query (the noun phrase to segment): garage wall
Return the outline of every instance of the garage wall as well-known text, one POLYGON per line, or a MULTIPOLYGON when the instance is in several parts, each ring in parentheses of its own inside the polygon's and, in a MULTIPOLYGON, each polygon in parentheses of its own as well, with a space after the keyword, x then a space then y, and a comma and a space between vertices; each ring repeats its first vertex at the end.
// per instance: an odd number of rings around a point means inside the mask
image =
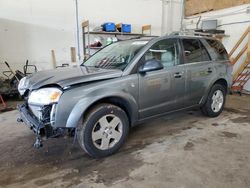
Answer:
POLYGON ((74 40, 74 36, 71 31, 67 31, 53 28, 24 23, 16 21, 5 19, 0 19, 0 42, 1 40, 0 49, 0 58, 1 64, 0 69, 4 71, 7 67, 1 63, 6 60, 14 69, 21 69, 25 63, 26 59, 30 60, 32 64, 37 64, 40 70, 52 68, 50 49, 55 49, 57 57, 58 64, 60 64, 70 60, 69 46, 75 46, 74 40))
POLYGON ((201 0, 186 0, 186 4, 185 13, 186 16, 191 16, 197 14, 206 12, 214 10, 218 10, 232 7, 250 3, 250 0, 212 0, 202 0, 202 2, 201 4, 201 0))
MULTIPOLYGON (((228 37, 224 37, 222 41, 228 51, 229 52, 233 47, 239 39, 240 37, 246 29, 250 24, 250 13, 247 13, 246 9, 250 6, 250 4, 239 6, 238 6, 226 9, 215 11, 213 11, 201 14, 191 17, 187 17, 187 19, 185 19, 184 24, 186 29, 195 29, 197 23, 201 16, 201 19, 198 25, 200 29, 202 20, 217 19, 218 21, 218 29, 226 30, 225 31, 225 33, 230 36, 228 37)), ((244 60, 246 58, 246 54, 244 54, 237 64, 234 65, 234 70, 236 70, 244 60)), ((250 81, 245 85, 245 89, 250 91, 250 81)), ((246 44, 247 40, 248 39, 246 39, 243 44, 246 44)), ((236 53, 237 55, 237 50, 236 53)))
MULTIPOLYGON (((43 70, 52 68, 51 49, 54 49, 56 53, 56 58, 58 65, 70 62, 70 46, 76 47, 75 5, 75 0, 10 0, 0 0, 0 73, 7 68, 1 63, 7 60, 14 69, 21 69, 26 59, 29 59, 31 63, 36 64, 40 70, 43 70)), ((152 34, 159 35, 178 31, 180 28, 182 9, 182 0, 122 0, 79 0, 79 18, 80 22, 89 19, 92 28, 101 24, 106 21, 131 23, 133 26, 133 32, 140 32, 142 24, 152 24, 152 34)), ((224 37, 223 42, 229 52, 233 46, 250 23, 250 14, 246 13, 246 9, 250 4, 221 10, 208 12, 191 17, 187 17, 184 23, 184 27, 188 29, 194 29, 201 15, 201 20, 212 19, 218 19, 219 29, 224 29, 230 37, 224 37), (243 22, 247 21, 246 23, 234 24, 229 24, 235 22, 243 22)), ((250 83, 245 87, 250 91, 250 83)), ((240 66, 237 63, 235 67, 240 66)))
MULTIPOLYGON (((25 60, 28 59, 33 63, 37 65, 40 70, 48 69, 52 68, 51 49, 55 49, 57 64, 68 63, 70 60, 70 46, 76 46, 75 2, 74 0, 4 0, 0 0, 0 62, 8 61, 14 69, 21 68, 24 64, 25 60)), ((95 27, 107 21, 118 23, 118 22, 131 23, 133 27, 133 32, 141 32, 141 25, 152 24, 152 34, 157 35, 161 35, 161 20, 162 2, 159 0, 100 0, 78 0, 79 4, 79 21, 90 19, 91 27, 95 27)), ((0 72, 5 69, 4 65, 0 63, 0 72)))

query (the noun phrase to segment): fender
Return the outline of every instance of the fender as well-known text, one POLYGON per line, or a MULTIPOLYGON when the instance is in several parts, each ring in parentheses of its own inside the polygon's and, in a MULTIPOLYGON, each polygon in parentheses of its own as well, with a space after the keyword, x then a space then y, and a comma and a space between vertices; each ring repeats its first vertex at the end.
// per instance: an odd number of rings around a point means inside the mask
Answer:
POLYGON ((90 107, 95 104, 99 101, 106 98, 111 98, 113 97, 120 98, 127 102, 128 106, 128 110, 130 115, 131 125, 132 125, 137 121, 138 117, 138 107, 136 103, 136 101, 133 96, 132 97, 129 93, 123 92, 113 92, 111 93, 105 90, 101 89, 92 93, 90 93, 85 97, 77 102, 73 108, 67 120, 66 127, 69 128, 76 128, 79 123, 81 119, 89 108, 90 107), (102 93, 102 95, 100 96, 95 94, 97 93, 102 93))

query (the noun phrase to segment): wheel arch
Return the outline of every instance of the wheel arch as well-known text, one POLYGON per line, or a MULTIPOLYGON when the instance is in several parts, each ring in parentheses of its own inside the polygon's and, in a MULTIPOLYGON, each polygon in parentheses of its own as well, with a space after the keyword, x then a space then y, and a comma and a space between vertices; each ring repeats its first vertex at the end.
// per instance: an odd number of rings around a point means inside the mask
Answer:
POLYGON ((215 84, 219 84, 223 86, 225 89, 227 93, 229 90, 228 85, 229 87, 228 83, 225 78, 221 78, 217 79, 213 82, 212 82, 208 88, 206 93, 204 97, 202 99, 200 103, 202 106, 207 100, 208 95, 211 90, 211 89, 215 84))
POLYGON ((83 117, 85 117, 91 109, 95 107, 95 106, 99 104, 104 103, 112 104, 119 107, 123 110, 124 110, 127 115, 129 120, 130 126, 132 126, 135 120, 135 113, 133 113, 133 108, 128 100, 124 99, 123 97, 117 96, 110 96, 102 98, 98 100, 97 100, 90 105, 86 109, 83 115, 83 117))
POLYGON ((221 85, 225 88, 226 92, 228 91, 228 84, 226 80, 227 79, 221 78, 217 80, 216 80, 210 88, 211 91, 211 87, 216 84, 220 84, 221 85))
POLYGON ((73 127, 71 128, 77 127, 82 118, 86 117, 87 113, 95 106, 101 103, 107 103, 115 105, 119 107, 124 110, 127 115, 129 120, 130 126, 134 125, 138 118, 138 108, 135 101, 132 97, 117 95, 109 95, 111 96, 107 96, 98 98, 94 98, 78 102, 73 109, 67 121, 66 126, 67 127, 73 127))

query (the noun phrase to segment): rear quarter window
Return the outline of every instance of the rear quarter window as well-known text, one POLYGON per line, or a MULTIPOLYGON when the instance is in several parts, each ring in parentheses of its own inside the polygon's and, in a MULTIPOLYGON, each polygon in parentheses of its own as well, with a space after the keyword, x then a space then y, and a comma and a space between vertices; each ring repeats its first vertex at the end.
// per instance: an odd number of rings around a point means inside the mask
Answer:
POLYGON ((216 40, 208 39, 206 39, 206 42, 209 44, 210 48, 210 53, 212 57, 216 60, 228 60, 228 54, 226 50, 222 44, 222 43, 216 40))

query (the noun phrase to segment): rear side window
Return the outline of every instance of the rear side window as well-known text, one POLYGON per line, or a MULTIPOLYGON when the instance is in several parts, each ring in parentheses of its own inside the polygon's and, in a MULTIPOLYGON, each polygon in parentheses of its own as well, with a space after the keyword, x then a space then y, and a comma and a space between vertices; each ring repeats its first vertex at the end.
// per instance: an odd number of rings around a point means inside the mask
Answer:
POLYGON ((210 61, 210 58, 208 53, 205 47, 200 42, 198 39, 183 39, 182 41, 183 43, 184 51, 186 62, 186 63, 201 62, 206 61, 210 61))
POLYGON ((206 40, 211 48, 211 53, 210 51, 211 55, 216 59, 214 60, 228 60, 228 56, 227 52, 224 47, 220 42, 216 40, 206 39, 206 40))

